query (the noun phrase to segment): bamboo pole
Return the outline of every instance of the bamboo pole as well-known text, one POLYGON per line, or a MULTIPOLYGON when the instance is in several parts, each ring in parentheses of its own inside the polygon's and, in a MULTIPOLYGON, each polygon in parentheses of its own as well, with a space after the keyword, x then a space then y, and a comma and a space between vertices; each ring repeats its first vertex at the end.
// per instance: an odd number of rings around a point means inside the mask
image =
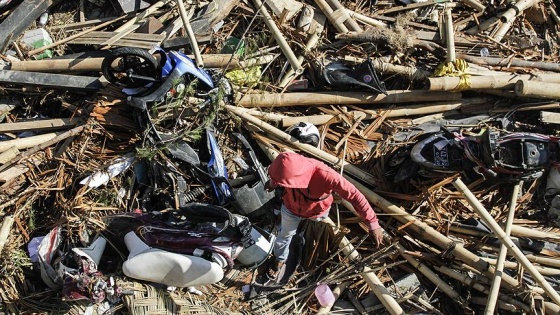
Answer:
POLYGON ((27 52, 27 55, 30 56, 40 53, 48 49, 53 48, 73 40, 87 34, 105 27, 114 23, 121 20, 125 19, 129 17, 129 15, 123 15, 121 16, 106 22, 100 24, 96 26, 78 33, 65 38, 48 45, 27 52))
POLYGON ((338 16, 339 16, 338 20, 344 18, 344 22, 348 25, 349 29, 350 30, 358 32, 362 32, 363 30, 359 25, 350 15, 347 9, 337 0, 328 0, 334 9, 333 15, 338 16))
POLYGON ((187 36, 189 39, 192 50, 195 57, 196 64, 199 68, 203 68, 204 66, 203 60, 201 56, 200 50, 198 46, 197 40, 191 25, 189 16, 184 5, 183 0, 176 0, 181 19, 183 23, 187 36))
POLYGON ((316 106, 330 104, 334 105, 369 104, 412 103, 438 101, 455 101, 461 99, 461 93, 444 91, 404 90, 390 90, 387 95, 359 92, 324 92, 302 93, 270 93, 238 95, 236 103, 240 106, 249 107, 265 107, 288 106, 316 106))
POLYGON ((504 23, 511 21, 511 20, 517 16, 522 12, 528 8, 533 6, 543 0, 519 0, 509 8, 501 15, 500 20, 504 23))
POLYGON ((338 32, 342 33, 346 33, 350 30, 343 24, 345 18, 344 16, 336 15, 335 16, 334 11, 325 0, 315 0, 314 2, 316 3, 319 8, 325 15, 337 30, 338 32))
POLYGON ((230 105, 225 105, 226 109, 232 113, 255 125, 278 138, 292 144, 295 147, 305 151, 316 157, 329 162, 329 163, 338 167, 344 167, 344 170, 353 175, 373 185, 376 181, 374 176, 347 162, 343 162, 340 158, 330 155, 315 147, 307 144, 302 144, 290 135, 259 119, 244 112, 242 108, 238 108, 230 105))
POLYGON ((275 39, 284 55, 287 59, 291 66, 295 71, 298 75, 303 73, 303 69, 300 63, 276 24, 264 5, 261 0, 253 0, 254 4, 260 11, 264 18, 265 23, 275 39))
POLYGON ((453 183, 457 190, 463 193, 470 205, 472 206, 476 213, 480 215, 487 225, 515 257, 532 276, 534 280, 546 293, 555 303, 560 304, 560 295, 554 289, 534 267, 511 239, 506 234, 483 206, 476 198, 464 183, 458 178, 453 183))
MULTIPOLYGON (((95 58, 58 59, 38 60, 31 60, 12 62, 10 70, 34 72, 78 72, 101 71, 101 65, 104 58, 95 57, 95 58)), ((255 65, 265 64, 271 62, 275 55, 267 55, 243 60, 239 60, 239 56, 234 56, 230 63, 231 54, 204 54, 200 56, 205 66, 209 68, 225 68, 229 64, 228 69, 232 69, 248 67, 255 65)), ((195 55, 187 55, 194 59, 195 55)))
POLYGON ((513 21, 515 20, 509 20, 507 21, 502 23, 502 25, 498 28, 494 34, 493 39, 497 42, 499 43, 508 32, 511 28, 513 25, 513 21))
POLYGON ((445 19, 445 34, 447 49, 447 62, 455 62, 456 58, 455 45, 455 36, 451 11, 451 8, 446 6, 444 13, 445 19))
POLYGON ((347 9, 347 12, 350 17, 355 19, 356 20, 374 27, 386 28, 387 24, 381 21, 374 19, 370 17, 351 10, 347 9))
MULTIPOLYGON (((490 289, 490 293, 488 296, 488 301, 486 305, 485 312, 486 315, 493 315, 496 305, 498 294, 500 289, 501 277, 504 268, 504 264, 506 257, 507 252, 507 248, 503 243, 501 244, 496 266, 495 275, 490 289)), ((508 216, 506 222, 505 229, 505 233, 506 237, 509 237, 511 232, 511 228, 515 213, 515 209, 517 204, 517 200, 522 182, 520 182, 514 186, 510 203, 508 216)))
POLYGON ((543 265, 545 265, 560 268, 560 261, 556 258, 550 258, 537 256, 530 254, 529 253, 526 257, 530 260, 529 261, 543 265))
POLYGON ((525 96, 539 98, 556 99, 560 98, 560 83, 553 83, 537 82, 525 80, 518 80, 515 85, 515 91, 516 95, 521 96, 525 96))
POLYGON ((474 64, 492 66, 514 67, 518 67, 533 68, 548 71, 560 72, 560 64, 549 62, 538 62, 522 60, 515 59, 509 58, 485 57, 470 56, 470 55, 461 54, 456 57, 464 60, 474 64))
POLYGON ((29 148, 40 144, 55 138, 55 137, 62 133, 50 133, 39 135, 23 138, 18 138, 13 140, 1 141, 0 144, 0 153, 10 149, 13 147, 20 150, 29 148))
POLYGON ((14 219, 12 215, 9 215, 4 217, 1 228, 0 229, 0 254, 2 251, 4 246, 8 239, 10 230, 14 222, 14 219))
POLYGON ((101 71, 101 65, 104 58, 78 58, 74 59, 54 59, 40 60, 18 61, 11 64, 10 70, 34 72, 52 72, 56 73, 61 72, 78 72, 101 71))
MULTIPOLYGON (((405 314, 402 308, 390 294, 383 284, 370 267, 364 265, 362 276, 366 283, 368 284, 372 291, 385 307, 385 308, 389 313, 394 315, 405 314)), ((358 260, 360 256, 353 246, 346 237, 342 237, 338 247, 343 250, 342 251, 351 261, 358 260)), ((336 231, 337 228, 335 223, 328 217, 321 222, 328 224, 336 231)))
MULTIPOLYGON (((494 75, 472 76, 472 78, 468 89, 514 89, 518 80, 524 80, 541 83, 541 82, 554 83, 560 83, 560 76, 557 74, 525 75, 509 75, 494 75)), ((456 89, 460 82, 460 77, 432 77, 427 80, 428 89, 434 91, 452 91, 456 89)))
MULTIPOLYGON (((539 266, 535 266, 535 267, 542 275, 553 276, 560 276, 560 269, 556 268, 545 267, 539 266)), ((505 268, 515 270, 519 270, 520 266, 518 263, 511 261, 505 261, 503 264, 505 268)), ((480 258, 483 259, 491 264, 496 266, 498 262, 497 259, 494 259, 482 257, 480 258)), ((528 256, 529 261, 533 262, 528 256)))

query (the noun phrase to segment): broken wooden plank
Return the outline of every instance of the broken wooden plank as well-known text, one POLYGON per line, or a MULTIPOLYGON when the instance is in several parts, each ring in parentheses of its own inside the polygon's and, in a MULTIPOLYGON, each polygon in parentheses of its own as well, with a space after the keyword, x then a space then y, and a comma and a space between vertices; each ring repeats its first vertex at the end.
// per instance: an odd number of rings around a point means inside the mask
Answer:
POLYGON ((76 118, 58 118, 56 119, 37 120, 21 122, 9 123, 0 124, 0 133, 12 133, 30 131, 40 131, 55 130, 74 127, 77 124, 81 122, 81 120, 76 118))
POLYGON ((127 17, 128 16, 124 15, 113 20, 108 21, 86 30, 70 36, 61 40, 45 46, 32 50, 27 53, 30 56, 40 53, 46 50, 57 46, 66 43, 102 28, 112 24, 127 17))
POLYGON ((199 14, 190 21, 193 31, 197 36, 208 35, 212 34, 212 28, 220 21, 227 17, 233 8, 239 4, 240 0, 214 0, 209 3, 203 8, 199 14))
POLYGON ((545 124, 560 124, 560 113, 544 111, 540 111, 540 121, 545 124))
POLYGON ((0 70, 0 83, 6 84, 30 86, 35 86, 47 88, 75 90, 92 91, 97 91, 104 87, 99 78, 94 77, 78 76, 59 74, 47 74, 34 72, 30 72, 7 70, 0 70))

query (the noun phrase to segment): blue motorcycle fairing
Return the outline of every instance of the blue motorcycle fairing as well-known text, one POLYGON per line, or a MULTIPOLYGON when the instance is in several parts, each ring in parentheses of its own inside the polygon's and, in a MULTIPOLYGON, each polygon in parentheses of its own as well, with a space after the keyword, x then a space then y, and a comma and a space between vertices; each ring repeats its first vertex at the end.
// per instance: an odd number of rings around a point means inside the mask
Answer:
POLYGON ((222 205, 233 199, 233 194, 230 186, 227 181, 228 174, 223 157, 212 130, 207 129, 207 136, 208 146, 210 153, 210 159, 207 166, 213 188, 219 203, 222 205))
MULTIPOLYGON (((201 69, 197 67, 193 60, 187 56, 179 52, 173 51, 168 53, 176 67, 172 70, 176 70, 182 75, 188 73, 193 75, 199 79, 211 88, 214 88, 214 84, 211 77, 208 73, 201 69)), ((167 67, 167 63, 164 66, 165 69, 167 67)))

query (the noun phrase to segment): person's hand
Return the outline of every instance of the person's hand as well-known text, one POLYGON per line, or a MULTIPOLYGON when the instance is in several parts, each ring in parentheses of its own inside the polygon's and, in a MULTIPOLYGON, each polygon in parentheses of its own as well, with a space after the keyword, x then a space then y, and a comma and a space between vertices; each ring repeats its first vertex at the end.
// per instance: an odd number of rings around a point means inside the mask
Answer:
POLYGON ((274 189, 271 184, 270 179, 264 184, 264 189, 269 192, 274 191, 275 187, 274 189))
POLYGON ((369 234, 376 243, 378 249, 383 243, 383 232, 382 228, 376 228, 378 229, 371 230, 370 229, 369 234))

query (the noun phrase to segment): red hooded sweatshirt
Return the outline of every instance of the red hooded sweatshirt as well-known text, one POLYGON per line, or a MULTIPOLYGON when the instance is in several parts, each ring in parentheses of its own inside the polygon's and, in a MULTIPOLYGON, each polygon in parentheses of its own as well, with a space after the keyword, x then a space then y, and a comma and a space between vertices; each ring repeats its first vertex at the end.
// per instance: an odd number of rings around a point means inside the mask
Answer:
POLYGON ((335 192, 344 199, 351 203, 360 216, 369 224, 370 230, 380 228, 376 215, 366 198, 356 187, 333 169, 321 162, 292 152, 285 152, 278 155, 269 167, 270 187, 280 186, 284 188, 282 199, 285 206, 294 214, 303 218, 314 218, 326 216, 330 209, 333 199, 332 193, 335 192))

